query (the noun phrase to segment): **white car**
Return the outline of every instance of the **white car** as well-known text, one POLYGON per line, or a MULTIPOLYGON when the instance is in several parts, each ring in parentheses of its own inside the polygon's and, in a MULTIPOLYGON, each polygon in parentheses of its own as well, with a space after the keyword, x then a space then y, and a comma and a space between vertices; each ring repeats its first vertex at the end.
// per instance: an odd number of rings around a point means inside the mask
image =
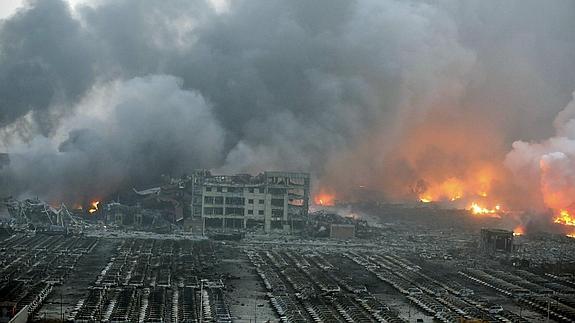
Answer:
POLYGON ((409 295, 418 295, 423 294, 423 291, 421 289, 417 288, 409 288, 408 291, 409 295))
POLYGON ((504 309, 503 308, 501 305, 494 305, 490 307, 489 306, 488 312, 491 314, 497 314, 503 312, 504 309))

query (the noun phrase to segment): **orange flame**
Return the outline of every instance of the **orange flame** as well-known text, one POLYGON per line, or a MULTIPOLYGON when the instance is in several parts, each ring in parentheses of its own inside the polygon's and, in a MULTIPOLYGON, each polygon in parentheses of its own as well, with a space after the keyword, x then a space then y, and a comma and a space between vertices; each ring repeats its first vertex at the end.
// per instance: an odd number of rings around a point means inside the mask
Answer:
POLYGON ((487 198, 490 194, 492 187, 492 183, 498 176, 497 172, 491 165, 483 165, 473 167, 468 174, 461 176, 453 176, 443 180, 437 181, 429 181, 425 180, 425 190, 419 194, 419 200, 426 203, 433 201, 455 201, 467 198, 487 198))
POLYGON ((420 201, 425 202, 444 200, 449 199, 447 200, 454 201, 460 199, 463 195, 463 183, 459 179, 455 178, 451 178, 437 185, 435 185, 427 189, 424 193, 420 195, 420 201))
POLYGON ((498 213, 502 212, 500 205, 497 205, 492 209, 480 206, 477 202, 472 202, 468 209, 468 210, 472 212, 472 214, 477 215, 488 215, 497 216, 498 218, 498 213))
POLYGON ((517 226, 513 231, 513 235, 516 236, 520 236, 524 235, 524 228, 521 226, 517 226))
POLYGON ((91 207, 92 206, 88 211, 91 215, 92 214, 99 210, 99 206, 100 202, 99 201, 95 201, 91 203, 91 207))
POLYGON ((429 203, 434 201, 431 198, 423 196, 424 197, 420 197, 420 201, 424 203, 429 203))
POLYGON ((319 193, 314 196, 314 202, 316 205, 325 206, 333 206, 335 203, 335 195, 327 192, 324 190, 320 190, 319 193))
POLYGON ((575 217, 574 217, 570 214, 568 210, 560 210, 559 215, 554 219, 554 223, 563 224, 561 225, 575 226, 575 217))

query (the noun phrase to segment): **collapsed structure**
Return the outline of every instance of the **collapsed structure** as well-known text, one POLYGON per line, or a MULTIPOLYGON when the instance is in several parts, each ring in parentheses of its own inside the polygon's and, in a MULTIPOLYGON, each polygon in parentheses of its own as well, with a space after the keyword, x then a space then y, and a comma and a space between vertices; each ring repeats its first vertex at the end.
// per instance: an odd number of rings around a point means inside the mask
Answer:
POLYGON ((282 172, 265 172, 255 176, 247 174, 229 175, 213 175, 208 170, 195 171, 191 178, 191 221, 193 226, 197 226, 200 219, 202 228, 235 229, 262 228, 266 233, 276 229, 285 232, 290 232, 294 229, 302 228, 306 220, 308 213, 310 186, 310 175, 306 173, 282 172))
POLYGON ((93 221, 101 221, 102 225, 158 232, 169 232, 179 227, 197 234, 205 234, 207 229, 211 231, 235 231, 256 230, 268 233, 273 231, 287 233, 302 229, 307 221, 310 190, 310 175, 306 173, 284 172, 266 172, 253 176, 248 174, 226 175, 213 175, 209 170, 196 170, 190 175, 186 175, 180 178, 169 178, 162 186, 139 190, 134 190, 120 202, 119 195, 117 201, 103 202, 94 199, 88 204, 84 203, 70 211, 63 203, 58 209, 39 199, 20 201, 7 197, 0 202, 0 220, 7 209, 10 216, 4 216, 9 223, 15 222, 21 226, 31 226, 38 230, 53 233, 65 234, 84 217, 93 221))
POLYGON ((20 201, 10 198, 0 199, 0 223, 12 225, 16 227, 30 229, 37 232, 41 232, 51 234, 65 234, 80 231, 83 225, 81 220, 73 216, 66 206, 63 202, 59 207, 54 207, 45 202, 38 199, 28 199, 20 201), (11 216, 5 217, 6 209, 11 216))

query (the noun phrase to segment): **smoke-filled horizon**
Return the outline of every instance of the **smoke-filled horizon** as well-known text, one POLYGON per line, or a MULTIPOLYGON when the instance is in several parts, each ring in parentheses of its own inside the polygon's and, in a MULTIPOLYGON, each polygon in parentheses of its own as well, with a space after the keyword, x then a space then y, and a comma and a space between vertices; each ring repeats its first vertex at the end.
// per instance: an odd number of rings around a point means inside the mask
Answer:
POLYGON ((11 165, 0 169, 0 195, 37 196, 53 201, 72 202, 109 194, 119 189, 154 182, 163 174, 179 175, 201 167, 223 172, 258 172, 266 170, 311 171, 317 187, 343 198, 350 197, 359 186, 379 192, 381 198, 396 201, 420 199, 440 200, 479 196, 515 209, 565 208, 575 204, 567 196, 575 196, 575 177, 571 173, 575 166, 572 93, 575 87, 575 4, 571 1, 507 1, 501 4, 482 1, 335 1, 251 0, 211 1, 93 0, 72 6, 64 0, 32 0, 0 22, 0 152, 10 152, 11 165))

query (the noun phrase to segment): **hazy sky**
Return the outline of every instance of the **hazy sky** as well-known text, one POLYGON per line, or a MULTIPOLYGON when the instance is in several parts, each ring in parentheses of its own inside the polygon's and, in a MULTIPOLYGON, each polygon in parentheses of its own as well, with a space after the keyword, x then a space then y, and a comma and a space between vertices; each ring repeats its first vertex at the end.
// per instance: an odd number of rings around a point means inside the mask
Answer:
MULTIPOLYGON (((14 13, 16 9, 22 6, 27 0, 0 0, 0 19, 5 18, 9 16, 14 13)), ((209 0, 212 4, 216 10, 225 11, 227 7, 227 0, 209 0)), ((73 7, 80 3, 95 3, 100 0, 65 0, 73 7)))
MULTIPOLYGON (((1 0, 0 3, 0 19, 5 18, 13 14, 17 8, 21 7, 27 0, 1 0)), ((91 0, 65 0, 68 1, 72 6, 78 3, 84 2, 88 2, 91 0)))

